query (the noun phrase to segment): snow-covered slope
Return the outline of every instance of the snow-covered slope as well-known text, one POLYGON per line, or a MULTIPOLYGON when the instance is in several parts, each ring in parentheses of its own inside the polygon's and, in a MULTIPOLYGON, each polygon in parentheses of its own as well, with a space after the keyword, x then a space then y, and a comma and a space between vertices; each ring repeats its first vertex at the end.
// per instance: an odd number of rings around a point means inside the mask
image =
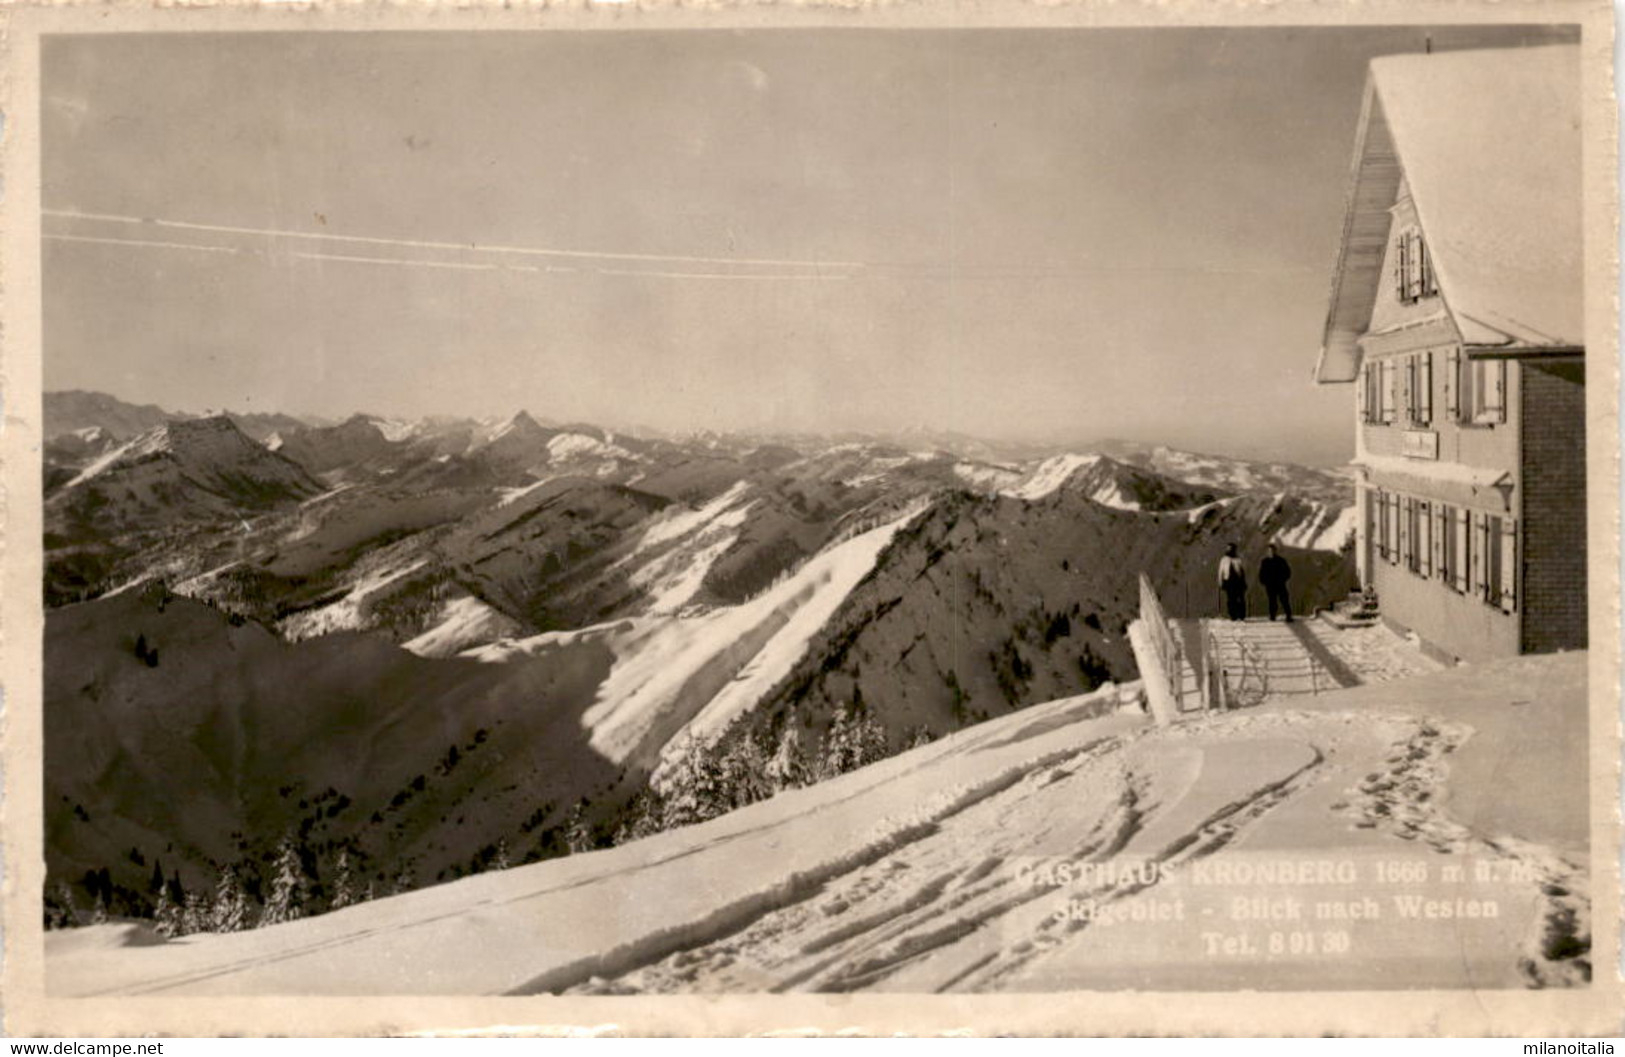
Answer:
POLYGON ((321 486, 299 465, 271 451, 242 434, 224 415, 211 418, 172 421, 142 434, 91 462, 47 503, 48 515, 60 523, 93 524, 102 530, 270 509, 321 492, 321 486))
MULTIPOLYGON (((595 701, 583 716, 593 748, 615 763, 655 767, 685 732, 706 740, 715 738, 733 719, 757 703, 804 656, 809 641, 874 564, 875 558, 898 530, 914 516, 912 512, 829 548, 778 584, 748 602, 687 614, 666 611, 574 632, 554 633, 472 649, 467 656, 495 663, 552 650, 564 641, 597 640, 613 651, 616 660, 595 701)), ((659 537, 691 525, 682 515, 652 526, 648 534, 659 537)), ((711 510, 708 526, 724 520, 719 510, 711 510)))
POLYGON ((1018 485, 1005 490, 1005 494, 1021 499, 1034 500, 1044 498, 1062 486, 1080 468, 1094 465, 1100 457, 1092 454, 1063 454, 1044 460, 1018 485))
POLYGON ((1556 927, 1590 942, 1584 782, 1566 784, 1551 798, 1505 797, 1504 788, 1585 767, 1585 656, 1522 659, 1324 695, 1304 707, 1272 706, 1156 730, 1137 709, 1119 710, 1117 688, 1033 707, 807 789, 791 791, 712 821, 601 851, 496 872, 271 928, 163 942, 143 928, 118 924, 47 935, 47 985, 55 995, 479 994, 826 991, 961 992, 1089 989, 1270 990, 1432 987, 1495 989, 1579 982, 1583 958, 1543 941, 1556 927), (1358 959, 1299 948, 1268 957, 1212 957, 1205 933, 1237 930, 1233 902, 1262 894, 1347 905, 1380 899, 1380 915, 1311 924, 1341 932, 1358 959), (1399 913, 1394 898, 1412 891, 1497 902, 1496 916, 1476 921, 1399 913), (1303 863, 1345 864, 1304 884, 1260 884, 1252 871, 1303 863), (1394 888, 1373 883, 1379 865, 1390 877, 1462 867, 1459 884, 1394 888), (1515 704, 1539 697, 1547 726, 1579 735, 1528 740, 1515 704))

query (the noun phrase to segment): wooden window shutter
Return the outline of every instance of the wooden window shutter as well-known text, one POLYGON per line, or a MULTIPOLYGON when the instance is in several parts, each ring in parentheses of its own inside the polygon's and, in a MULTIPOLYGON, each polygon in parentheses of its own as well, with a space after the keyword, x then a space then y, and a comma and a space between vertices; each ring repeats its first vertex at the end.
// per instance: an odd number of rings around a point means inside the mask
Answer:
POLYGON ((1432 548, 1434 573, 1440 580, 1448 582, 1449 568, 1447 557, 1447 542, 1449 530, 1449 508, 1442 504, 1436 504, 1433 509, 1432 548))
POLYGON ((1459 419, 1460 359, 1459 349, 1452 347, 1447 354, 1447 361, 1445 377, 1445 401, 1447 417, 1453 421, 1459 419))
POLYGON ((1507 613, 1515 612, 1517 608, 1517 523, 1511 519, 1507 519, 1502 522, 1501 538, 1499 542, 1500 558, 1500 605, 1502 610, 1507 613))
POLYGON ((1399 542, 1399 559, 1406 567, 1410 565, 1412 540, 1410 532, 1410 519, 1413 500, 1408 496, 1400 497, 1398 514, 1399 528, 1398 536, 1399 542))
POLYGON ((1395 244, 1395 256, 1394 281, 1396 298, 1402 303, 1408 300, 1408 270, 1407 266, 1408 256, 1408 241, 1406 234, 1402 232, 1395 244))
POLYGON ((1470 589, 1476 596, 1485 597, 1487 584, 1487 557, 1485 544, 1487 536, 1487 519, 1485 515, 1475 511, 1471 515, 1470 558, 1469 564, 1471 573, 1470 589))
POLYGON ((1492 398, 1493 402, 1490 409, 1494 411, 1496 421, 1505 422, 1507 418, 1506 412, 1507 360, 1497 360, 1490 366, 1492 398))
POLYGON ((1450 514, 1454 523, 1452 533, 1457 550, 1451 556, 1451 582, 1461 594, 1467 594, 1467 585, 1472 552, 1471 537, 1467 531, 1467 512, 1457 509, 1450 514))
POLYGON ((1400 557, 1400 514, 1398 496, 1389 495, 1388 510, 1390 522, 1389 536, 1390 542, 1390 551, 1389 556, 1391 564, 1398 564, 1400 557))
POLYGON ((1433 524, 1431 504, 1426 501, 1418 501, 1418 513, 1416 521, 1420 535, 1416 547, 1418 558, 1417 572, 1424 578, 1431 578, 1434 564, 1433 537, 1433 524))
POLYGON ((1434 375, 1433 366, 1434 354, 1430 351, 1422 354, 1420 363, 1421 381, 1421 402, 1420 406, 1421 416, 1420 421, 1424 424, 1431 424, 1433 415, 1433 383, 1434 375))
POLYGON ((1357 415, 1360 421, 1365 422, 1370 421, 1369 414, 1370 363, 1366 362, 1361 365, 1356 393, 1357 399, 1357 415))

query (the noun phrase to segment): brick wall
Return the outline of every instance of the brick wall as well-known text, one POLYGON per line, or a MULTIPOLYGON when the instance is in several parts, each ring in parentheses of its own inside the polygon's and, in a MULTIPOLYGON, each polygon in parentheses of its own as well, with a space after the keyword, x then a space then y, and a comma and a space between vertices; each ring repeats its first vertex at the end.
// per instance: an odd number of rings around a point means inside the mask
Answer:
POLYGON ((1584 364, 1580 360, 1521 363, 1522 434, 1520 478, 1523 493, 1521 535, 1523 591, 1521 649, 1528 654, 1587 646, 1587 588, 1584 364))

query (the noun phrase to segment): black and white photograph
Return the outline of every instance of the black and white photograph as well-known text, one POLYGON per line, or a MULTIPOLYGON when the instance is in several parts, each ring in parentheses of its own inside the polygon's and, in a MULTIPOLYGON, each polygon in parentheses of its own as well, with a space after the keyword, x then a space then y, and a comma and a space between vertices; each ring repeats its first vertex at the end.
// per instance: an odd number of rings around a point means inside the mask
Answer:
POLYGON ((7 133, 38 123, 27 245, 37 261, 37 350, 36 394, 8 389, 5 415, 26 430, 28 528, 40 620, 30 691, 7 685, 8 711, 37 709, 39 867, 8 899, 39 932, 40 995, 52 1002, 267 998, 745 996, 1021 996, 1088 1031, 1088 997, 1255 994, 1230 1026, 1265 1033, 1286 994, 1437 993, 1486 1007, 1528 992, 1617 995, 1616 793, 1618 568, 1617 473, 1615 324, 1587 302, 1613 287, 1613 216, 1610 100, 1596 127, 1586 51, 1597 23, 1530 3, 1515 21, 1172 25, 702 24, 573 28, 323 28, 291 18, 250 28, 38 33, 36 113, 8 114, 7 133))

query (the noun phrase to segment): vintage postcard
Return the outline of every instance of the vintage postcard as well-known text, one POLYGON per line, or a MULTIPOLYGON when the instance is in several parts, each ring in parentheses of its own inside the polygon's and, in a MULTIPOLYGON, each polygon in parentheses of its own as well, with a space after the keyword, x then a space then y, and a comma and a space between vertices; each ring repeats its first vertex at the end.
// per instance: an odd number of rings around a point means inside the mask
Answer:
POLYGON ((18 7, 7 12, 4 69, 4 1013, 10 1034, 817 1033, 1615 1035, 1620 1029, 1617 185, 1610 6, 1551 2, 1129 4, 18 7))

